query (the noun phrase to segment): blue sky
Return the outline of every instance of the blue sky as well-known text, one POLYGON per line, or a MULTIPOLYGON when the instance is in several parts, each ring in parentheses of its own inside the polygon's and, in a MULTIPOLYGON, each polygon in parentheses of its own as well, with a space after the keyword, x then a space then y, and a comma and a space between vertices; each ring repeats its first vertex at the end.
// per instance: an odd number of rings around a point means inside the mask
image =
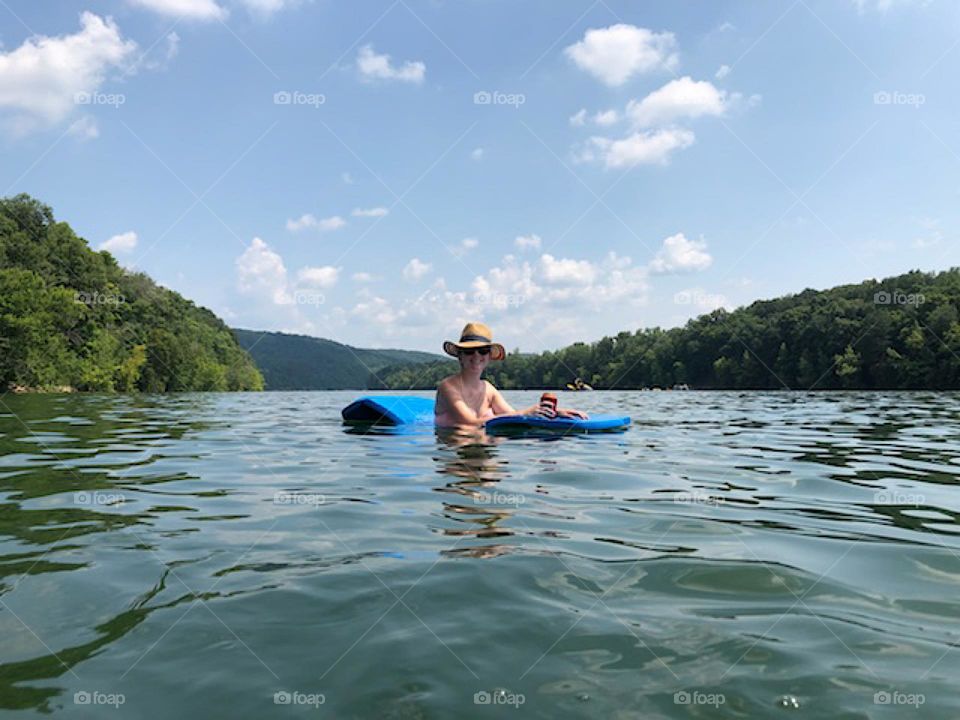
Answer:
POLYGON ((677 325, 716 306, 737 307, 757 299, 920 269, 939 270, 960 264, 956 234, 960 179, 960 99, 955 91, 960 62, 960 5, 942 0, 683 1, 654 3, 469 0, 405 0, 356 3, 298 0, 91 0, 78 3, 4 0, 0 6, 0 182, 6 196, 24 191, 42 199, 90 243, 220 314, 231 326, 301 332, 362 346, 436 350, 468 320, 486 320, 509 349, 540 350, 640 327, 677 325))

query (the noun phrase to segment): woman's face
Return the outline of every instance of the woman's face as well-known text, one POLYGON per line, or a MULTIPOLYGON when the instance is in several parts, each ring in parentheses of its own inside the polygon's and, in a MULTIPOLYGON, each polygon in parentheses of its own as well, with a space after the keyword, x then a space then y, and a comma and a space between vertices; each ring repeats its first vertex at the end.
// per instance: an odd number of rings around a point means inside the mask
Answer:
POLYGON ((479 373, 483 371, 489 362, 490 354, 481 354, 478 352, 468 353, 461 350, 458 356, 461 368, 473 372, 479 373))

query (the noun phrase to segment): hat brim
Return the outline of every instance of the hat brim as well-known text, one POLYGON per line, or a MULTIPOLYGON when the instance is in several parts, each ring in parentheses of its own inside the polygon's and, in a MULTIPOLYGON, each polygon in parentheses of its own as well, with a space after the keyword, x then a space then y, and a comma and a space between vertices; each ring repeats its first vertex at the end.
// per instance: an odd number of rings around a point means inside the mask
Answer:
POLYGON ((476 341, 469 341, 458 343, 451 341, 446 341, 443 345, 444 350, 449 356, 457 357, 460 349, 468 349, 484 347, 490 347, 491 351, 490 355, 492 360, 503 360, 506 355, 504 347, 498 343, 488 343, 476 341))

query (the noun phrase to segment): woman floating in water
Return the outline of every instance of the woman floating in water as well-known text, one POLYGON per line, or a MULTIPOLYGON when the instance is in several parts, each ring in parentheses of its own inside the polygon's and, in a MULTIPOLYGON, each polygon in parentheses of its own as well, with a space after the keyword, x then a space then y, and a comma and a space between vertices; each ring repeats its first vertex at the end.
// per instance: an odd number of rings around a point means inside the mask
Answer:
POLYGON ((540 403, 519 411, 514 410, 491 383, 480 378, 490 360, 503 360, 506 354, 502 344, 492 342, 492 333, 489 327, 480 323, 468 323, 463 329, 459 342, 448 341, 442 346, 446 353, 459 359, 461 371, 444 379, 438 386, 435 408, 437 426, 479 426, 495 416, 506 415, 539 415, 549 417, 570 417, 587 419, 586 414, 576 410, 556 408, 556 397, 546 393, 540 403))

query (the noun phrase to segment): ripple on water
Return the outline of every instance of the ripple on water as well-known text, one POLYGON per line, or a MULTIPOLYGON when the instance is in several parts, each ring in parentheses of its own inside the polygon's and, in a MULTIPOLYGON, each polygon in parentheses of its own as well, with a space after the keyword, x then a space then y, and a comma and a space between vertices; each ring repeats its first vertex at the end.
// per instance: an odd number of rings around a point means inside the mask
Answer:
MULTIPOLYGON (((495 710, 474 704, 475 693, 521 705, 518 717, 767 717, 793 711, 809 718, 897 717, 917 709, 930 717, 960 717, 954 671, 960 635, 960 498, 960 418, 954 393, 583 393, 563 401, 591 412, 628 412, 636 422, 627 434, 545 440, 437 433, 428 428, 358 430, 341 426, 338 413, 353 393, 120 396, 11 396, 0 419, 0 569, 0 708, 82 715, 74 691, 121 692, 129 713, 154 716, 274 715, 276 692, 323 693, 322 711, 337 717, 479 717, 495 710)), ((514 393, 516 404, 531 404, 536 393, 514 393)))

